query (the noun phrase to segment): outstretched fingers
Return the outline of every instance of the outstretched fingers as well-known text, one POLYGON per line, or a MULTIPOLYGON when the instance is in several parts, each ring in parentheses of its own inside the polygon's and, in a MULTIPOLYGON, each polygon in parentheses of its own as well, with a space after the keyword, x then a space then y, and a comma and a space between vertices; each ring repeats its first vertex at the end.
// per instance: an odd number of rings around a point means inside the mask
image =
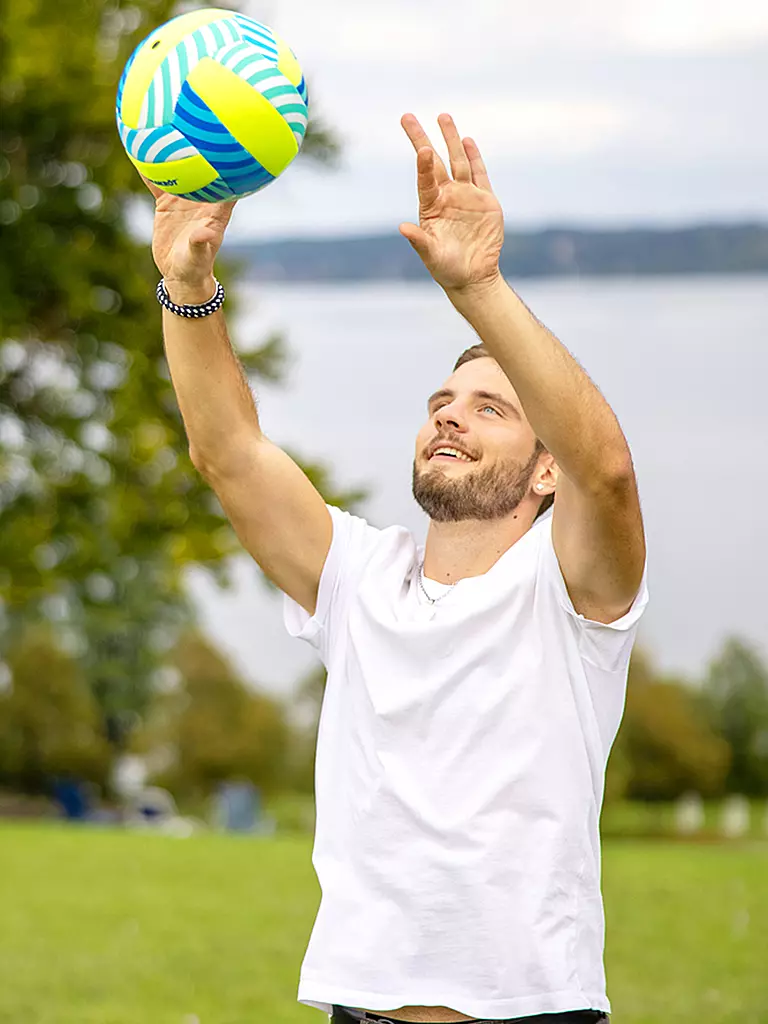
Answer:
POLYGON ((432 148, 435 159, 435 172, 438 183, 441 184, 449 180, 449 175, 442 160, 434 149, 428 137, 416 117, 412 114, 408 113, 401 118, 401 124, 409 138, 416 152, 425 147, 432 148))
POLYGON ((471 171, 472 181, 477 187, 487 191, 492 192, 492 186, 484 162, 477 145, 474 140, 468 137, 463 140, 463 145, 467 155, 471 171))
MULTIPOLYGON (((492 192, 492 186, 482 157, 475 141, 470 138, 461 139, 452 117, 448 114, 441 114, 437 119, 448 147, 452 175, 454 180, 469 182, 486 191, 492 192)), ((401 124, 409 138, 416 152, 425 148, 431 149, 434 155, 434 171, 436 180, 439 185, 451 180, 445 165, 416 117, 408 112, 401 119, 401 124)))
POLYGON ((438 116, 438 121, 448 148, 451 170, 455 181, 472 183, 472 174, 469 159, 453 119, 449 114, 444 113, 438 116))
POLYGON ((432 207, 439 197, 440 189, 436 168, 436 155, 432 147, 424 147, 418 150, 417 159, 417 183, 420 209, 423 211, 432 207))

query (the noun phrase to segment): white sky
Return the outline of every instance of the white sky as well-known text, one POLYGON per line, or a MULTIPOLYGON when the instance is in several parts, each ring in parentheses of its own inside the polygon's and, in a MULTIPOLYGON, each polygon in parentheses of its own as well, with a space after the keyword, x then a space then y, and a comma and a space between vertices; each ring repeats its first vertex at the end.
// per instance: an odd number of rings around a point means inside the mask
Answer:
POLYGON ((480 146, 509 222, 525 227, 557 222, 610 224, 679 223, 697 219, 737 219, 768 215, 768 137, 764 127, 768 97, 768 1, 759 0, 539 0, 535 3, 512 0, 387 0, 242 0, 241 10, 270 24, 294 48, 308 79, 312 112, 336 129, 344 145, 343 168, 332 173, 301 159, 265 190, 239 203, 227 236, 233 239, 392 230, 415 213, 414 156, 398 121, 405 111, 415 112, 436 142, 438 113, 452 112, 463 135, 472 135, 480 146))

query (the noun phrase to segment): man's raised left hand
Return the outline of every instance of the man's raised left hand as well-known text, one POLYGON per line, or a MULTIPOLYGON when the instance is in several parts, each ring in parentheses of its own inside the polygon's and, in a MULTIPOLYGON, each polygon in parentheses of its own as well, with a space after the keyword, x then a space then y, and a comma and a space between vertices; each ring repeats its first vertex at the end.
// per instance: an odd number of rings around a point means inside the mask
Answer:
POLYGON ((492 190, 483 159, 475 142, 470 138, 461 139, 452 117, 442 113, 437 119, 448 148, 452 178, 415 116, 406 113, 400 122, 417 153, 417 176, 419 203, 419 224, 402 223, 399 231, 412 245, 438 284, 448 291, 462 291, 495 283, 500 277, 499 258, 504 238, 503 211, 492 190))

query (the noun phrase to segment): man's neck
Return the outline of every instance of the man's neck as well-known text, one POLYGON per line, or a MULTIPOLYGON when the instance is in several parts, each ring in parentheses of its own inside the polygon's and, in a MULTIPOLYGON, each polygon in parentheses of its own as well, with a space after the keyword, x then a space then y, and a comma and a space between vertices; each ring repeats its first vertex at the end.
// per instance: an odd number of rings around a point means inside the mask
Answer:
POLYGON ((445 584, 452 584, 460 579, 485 574, 506 551, 518 541, 533 525, 536 511, 519 508, 513 514, 501 520, 466 520, 458 522, 430 522, 426 540, 423 573, 426 578, 445 584))

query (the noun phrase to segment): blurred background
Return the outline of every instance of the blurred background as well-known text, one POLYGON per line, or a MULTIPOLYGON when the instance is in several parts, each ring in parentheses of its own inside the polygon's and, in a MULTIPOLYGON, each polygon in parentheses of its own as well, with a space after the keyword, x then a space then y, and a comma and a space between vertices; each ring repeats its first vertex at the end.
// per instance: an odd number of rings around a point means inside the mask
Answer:
MULTIPOLYGON (((494 0, 361 4, 346 0, 221 3, 266 22, 289 42, 303 66, 310 90, 311 128, 298 162, 266 190, 238 203, 217 264, 230 334, 250 377, 264 431, 299 463, 325 498, 378 526, 405 525, 423 542, 428 523, 411 496, 411 466, 426 401, 474 339, 396 228, 416 216, 414 155, 398 120, 412 110, 437 142, 437 114, 447 110, 480 147, 507 218, 504 275, 583 365, 616 411, 634 455, 647 529, 651 599, 632 660, 625 718, 611 757, 603 819, 608 979, 617 1023, 768 1021, 768 987, 758 951, 768 944, 768 565, 765 545, 768 346, 768 7, 759 0, 684 0, 525 4, 494 0)), ((239 548, 214 496, 194 470, 165 363, 151 252, 152 202, 119 142, 114 117, 116 83, 131 51, 156 25, 201 5, 154 0, 3 0, 0 9, 0 768, 0 1021, 240 1023, 265 1014, 276 1024, 318 1019, 294 1001, 298 972, 320 895, 311 866, 314 749, 325 671, 310 649, 284 631, 281 595, 239 548)))

